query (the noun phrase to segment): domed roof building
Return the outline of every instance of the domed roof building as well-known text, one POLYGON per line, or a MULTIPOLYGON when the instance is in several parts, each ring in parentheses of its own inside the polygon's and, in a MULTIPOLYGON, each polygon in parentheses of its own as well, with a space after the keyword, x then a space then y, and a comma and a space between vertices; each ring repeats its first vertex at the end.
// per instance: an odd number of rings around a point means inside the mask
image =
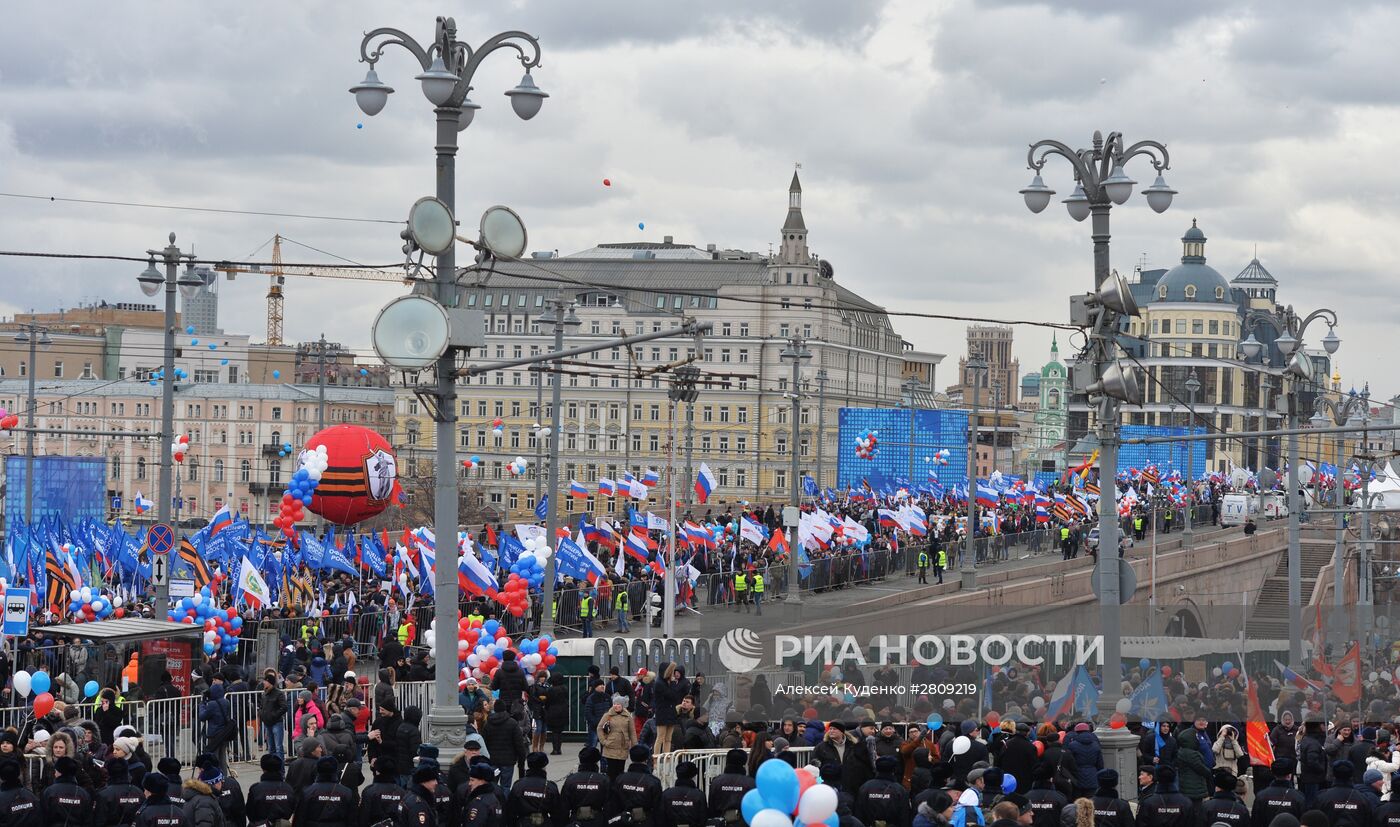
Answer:
POLYGON ((1163 275, 1157 284, 1156 301, 1167 302, 1197 302, 1234 303, 1229 282, 1217 271, 1206 263, 1204 250, 1207 239, 1194 220, 1182 239, 1183 253, 1180 264, 1163 275))

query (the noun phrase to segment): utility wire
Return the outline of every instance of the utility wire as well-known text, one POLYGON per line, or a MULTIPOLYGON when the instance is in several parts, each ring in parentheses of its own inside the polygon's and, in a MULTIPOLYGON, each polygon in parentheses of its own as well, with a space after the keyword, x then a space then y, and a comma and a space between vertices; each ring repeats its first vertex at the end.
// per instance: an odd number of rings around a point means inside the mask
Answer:
POLYGON ((133 202, 96 199, 88 199, 20 193, 0 192, 0 197, 7 198, 93 205, 112 206, 222 214, 290 218, 361 223, 391 224, 404 225, 406 220, 396 220, 309 214, 220 208, 133 202))

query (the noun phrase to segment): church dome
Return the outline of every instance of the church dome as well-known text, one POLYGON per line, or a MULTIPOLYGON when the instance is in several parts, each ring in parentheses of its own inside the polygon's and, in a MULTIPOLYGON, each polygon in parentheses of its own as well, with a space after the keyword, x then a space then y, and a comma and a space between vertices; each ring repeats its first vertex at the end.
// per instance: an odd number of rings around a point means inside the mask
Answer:
POLYGON ((1157 283, 1153 302, 1195 302, 1229 304, 1233 302, 1229 283, 1218 271, 1206 264, 1204 252, 1206 237, 1193 220, 1192 226, 1182 238, 1183 252, 1181 264, 1167 272, 1157 283))

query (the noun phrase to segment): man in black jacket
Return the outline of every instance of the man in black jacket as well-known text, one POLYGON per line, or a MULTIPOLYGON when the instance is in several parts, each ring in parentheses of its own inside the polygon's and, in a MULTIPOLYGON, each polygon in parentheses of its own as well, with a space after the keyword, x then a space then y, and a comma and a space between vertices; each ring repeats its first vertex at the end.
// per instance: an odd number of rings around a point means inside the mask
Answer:
POLYGON ((1252 816, 1249 809, 1235 793, 1237 779, 1234 773, 1223 767, 1218 767, 1213 771, 1215 791, 1212 796, 1201 803, 1198 822, 1206 827, 1217 824, 1224 824, 1230 827, 1250 827, 1252 816))
MULTIPOLYGON (((469 772, 468 781, 457 792, 461 801, 460 816, 460 827, 505 827, 502 806, 497 796, 497 789, 494 784, 495 772, 490 764, 483 763, 474 763, 469 772)), ((418 825, 410 824, 409 827, 430 827, 427 825, 418 825)))
POLYGON ((225 827, 223 812, 218 801, 218 790, 225 778, 217 765, 201 770, 198 777, 187 779, 184 784, 186 802, 183 808, 183 816, 186 827, 225 827))
MULTIPOLYGON (((215 796, 223 813, 227 827, 247 827, 246 804, 243 789, 237 780, 230 775, 225 775, 216 792, 215 796)), ((214 755, 206 753, 197 756, 194 766, 201 771, 211 766, 217 766, 217 760, 214 755)))
POLYGON ((167 795, 171 803, 183 810, 186 799, 182 789, 181 766, 179 760, 172 757, 167 757, 159 760, 156 765, 157 771, 166 778, 168 784, 167 795))
POLYGON ((1195 804, 1189 797, 1181 793, 1177 786, 1177 775, 1175 769, 1168 765, 1157 766, 1155 778, 1155 793, 1140 801, 1136 820, 1138 827, 1193 827, 1195 804))
POLYGON ((699 773, 697 765, 689 761, 682 761, 676 767, 676 784, 662 792, 655 822, 659 827, 705 827, 707 808, 705 793, 699 789, 696 779, 699 773))
POLYGON ((373 781, 361 794, 361 802, 358 812, 357 827, 397 827, 400 823, 401 813, 406 794, 405 790, 396 783, 398 768, 393 758, 386 756, 374 761, 372 767, 373 781))
POLYGON ((525 673, 516 659, 514 650, 508 648, 502 656, 502 661, 491 680, 490 689, 498 693, 498 698, 504 702, 511 715, 519 720, 529 688, 525 673))
POLYGON ((1256 792, 1251 814, 1252 827, 1270 827, 1274 817, 1281 813, 1288 813, 1300 819, 1305 808, 1303 795, 1293 786, 1294 762, 1284 759, 1277 759, 1271 763, 1272 780, 1269 785, 1256 792))
POLYGON ((1114 769, 1102 769, 1097 772, 1097 790, 1092 798, 1094 809, 1094 827, 1135 827, 1135 820, 1130 805, 1118 795, 1119 774, 1114 769))
POLYGON ((560 790, 562 823, 577 825, 577 827, 598 827, 602 824, 610 790, 610 782, 606 774, 599 770, 601 754, 596 747, 587 746, 580 750, 578 771, 567 775, 560 790))
POLYGON ((1017 779, 1019 785, 1024 788, 1033 776, 1033 769, 1040 759, 1034 746, 1029 739, 1030 728, 1025 722, 1017 722, 1015 733, 1005 740, 996 762, 999 767, 1017 779))
POLYGON ((137 817, 134 827, 182 827, 184 821, 182 805, 176 805, 168 796, 169 781, 162 773, 148 773, 143 780, 143 789, 146 794, 146 800, 137 817))
MULTIPOLYGON (((124 758, 113 758, 106 762, 105 768, 108 779, 106 786, 97 792, 94 805, 94 827, 128 827, 133 824, 145 798, 142 790, 130 783, 129 768, 128 761, 124 758)), ((0 812, 3 812, 3 805, 0 805, 0 812)))
POLYGON ((293 820, 296 827, 345 827, 355 818, 354 793, 337 781, 338 765, 335 759, 329 756, 322 756, 317 763, 316 782, 302 790, 293 820))
POLYGON ((403 827, 437 827, 439 820, 436 801, 436 792, 439 781, 436 767, 424 765, 414 770, 411 777, 412 785, 404 799, 401 810, 403 827))
POLYGON ((718 819, 726 825, 739 825, 742 821, 741 804, 743 796, 757 785, 755 780, 746 773, 747 753, 742 749, 730 749, 726 754, 723 772, 710 780, 707 794, 708 814, 709 819, 718 819))
POLYGON ((1035 766, 1032 774, 1033 784, 1025 795, 1031 807, 1034 827, 1059 827, 1061 812, 1069 802, 1066 796, 1057 790, 1053 782, 1054 766, 1042 763, 1035 766))
POLYGON ((275 675, 263 677, 263 691, 258 700, 257 716, 263 736, 266 740, 268 752, 279 757, 284 757, 286 744, 285 733, 285 723, 289 708, 284 692, 278 688, 275 675))
POLYGON ((43 790, 40 797, 45 823, 49 827, 66 827, 73 824, 82 827, 92 824, 93 802, 91 794, 77 783, 78 763, 72 757, 64 756, 56 760, 54 766, 56 776, 55 781, 43 790))
POLYGON ((1304 795, 1306 809, 1314 808, 1317 796, 1327 780, 1327 758, 1325 750, 1323 724, 1318 721, 1307 721, 1304 725, 1304 734, 1298 745, 1297 751, 1299 767, 1298 784, 1300 792, 1304 795))
POLYGON ((899 769, 899 761, 895 756, 884 755, 875 760, 876 777, 864 783, 855 794, 854 816, 864 824, 876 827, 909 827, 911 816, 907 792, 895 776, 899 769))
POLYGON ((661 783, 652 772, 650 766, 651 751, 644 745, 638 744, 631 747, 629 751, 630 765, 614 779, 609 824, 617 823, 634 827, 652 827, 662 792, 661 783))
POLYGON ((4 827, 41 827, 43 820, 42 806, 37 796, 21 783, 21 769, 18 761, 7 759, 0 766, 0 824, 4 827))
POLYGON ((561 824, 561 798, 556 784, 548 779, 547 770, 549 759, 544 752, 531 752, 526 758, 527 769, 524 777, 515 782, 508 793, 504 808, 505 824, 514 827, 546 827, 546 825, 561 824))
POLYGON ((1319 792, 1313 806, 1324 813, 1333 827, 1345 820, 1354 825, 1370 825, 1373 807, 1368 796, 1358 791, 1352 786, 1354 769, 1350 761, 1340 760, 1331 764, 1334 780, 1333 786, 1319 792))
POLYGON ((249 788, 245 808, 245 814, 251 827, 266 827, 280 820, 290 820, 296 809, 297 793, 284 779, 284 761, 278 756, 267 754, 260 759, 261 777, 249 788))

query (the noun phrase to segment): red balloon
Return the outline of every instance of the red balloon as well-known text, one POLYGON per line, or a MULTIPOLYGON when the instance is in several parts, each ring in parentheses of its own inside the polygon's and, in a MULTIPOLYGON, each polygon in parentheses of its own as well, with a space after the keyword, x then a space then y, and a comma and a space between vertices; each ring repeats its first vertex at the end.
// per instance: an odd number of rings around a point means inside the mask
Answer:
POLYGON ((273 518, 272 522, 275 527, 280 530, 284 528, 284 522, 283 517, 279 515, 279 516, 273 518))
POLYGON ((49 713, 54 708, 54 698, 52 694, 48 692, 44 692, 35 697, 33 707, 34 717, 41 718, 49 713))
POLYGON ((323 609, 322 612, 322 617, 329 617, 331 612, 327 609, 323 609))
POLYGON ((602 183, 605 187, 609 187, 611 186, 611 182, 609 178, 604 178, 602 183))
POLYGON ((125 614, 125 610, 124 607, 119 607, 115 609, 114 614, 115 618, 120 619, 124 618, 125 614))
POLYGON ((989 727, 996 728, 1000 726, 1000 718, 998 712, 992 711, 987 714, 985 721, 989 727))
POLYGON ((1045 747, 1044 742, 1037 740, 1035 743, 1035 747, 1038 757, 1043 756, 1045 747))
POLYGON ((1126 716, 1122 713, 1115 712, 1111 717, 1109 722, 1111 729, 1123 729, 1126 725, 1126 716))
POLYGON ((233 608, 229 608, 226 613, 228 619, 231 620, 237 617, 237 611, 233 608))
POLYGON ((1172 674, 1172 670, 1170 666, 1161 666, 1161 672, 1164 678, 1169 678, 1172 674))
POLYGON ((186 615, 185 617, 181 618, 181 622, 187 624, 193 624, 193 617, 190 615, 186 615))
POLYGON ((306 442, 309 448, 326 445, 329 465, 320 486, 314 494, 310 510, 337 525, 351 525, 373 517, 386 509, 397 491, 396 458, 392 447, 380 434, 359 425, 337 424, 315 434, 306 442))

